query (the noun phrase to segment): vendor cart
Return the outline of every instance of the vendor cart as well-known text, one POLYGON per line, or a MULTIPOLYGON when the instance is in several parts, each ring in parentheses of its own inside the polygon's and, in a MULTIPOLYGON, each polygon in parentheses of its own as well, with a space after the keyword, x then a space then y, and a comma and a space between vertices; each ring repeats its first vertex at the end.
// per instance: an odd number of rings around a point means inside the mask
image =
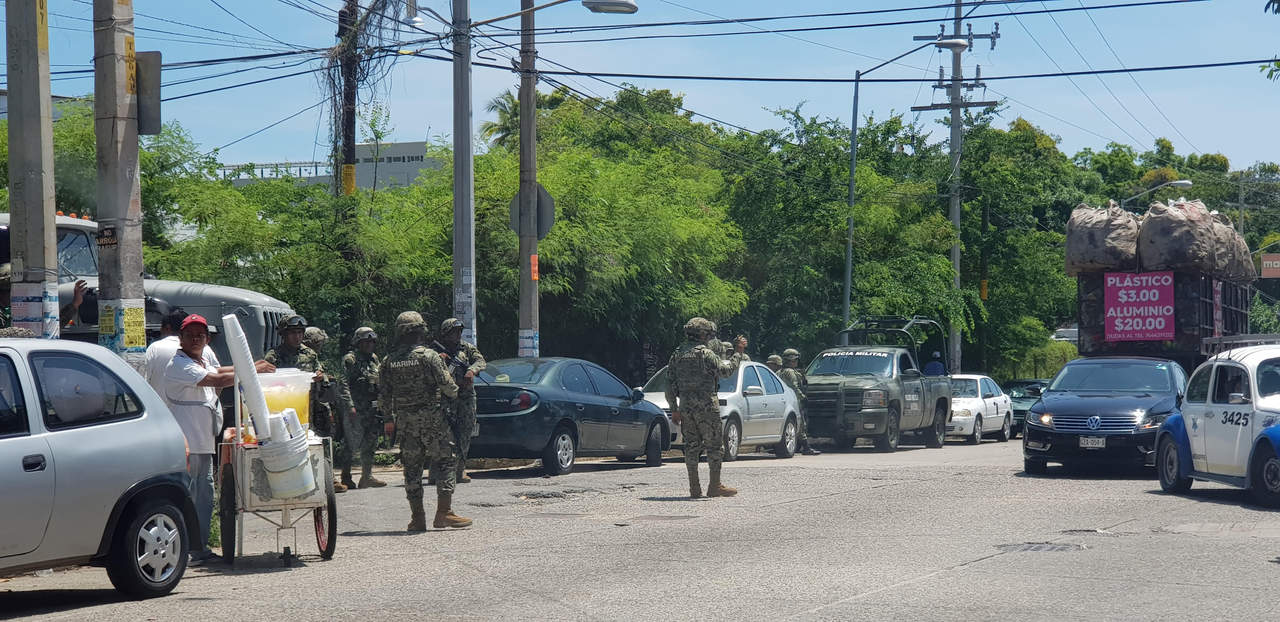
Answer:
POLYGON ((314 431, 308 431, 307 448, 316 486, 311 492, 296 497, 281 499, 273 497, 263 460, 259 455, 261 449, 254 438, 246 440, 242 408, 237 403, 236 420, 241 424, 228 429, 220 448, 222 463, 220 475, 220 507, 222 555, 228 564, 234 564, 237 554, 243 553, 245 515, 253 515, 276 526, 276 550, 281 551, 284 562, 288 564, 297 553, 297 523, 310 517, 321 559, 331 559, 335 549, 337 533, 337 516, 332 464, 333 452, 331 438, 314 435, 314 431), (292 536, 292 544, 281 547, 282 541, 287 543, 292 536))

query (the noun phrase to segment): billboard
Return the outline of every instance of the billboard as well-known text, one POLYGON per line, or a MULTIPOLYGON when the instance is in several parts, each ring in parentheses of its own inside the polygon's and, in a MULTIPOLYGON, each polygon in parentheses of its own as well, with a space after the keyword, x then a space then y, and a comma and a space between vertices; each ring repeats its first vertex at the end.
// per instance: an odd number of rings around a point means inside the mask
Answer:
POLYGON ((1280 278, 1280 254, 1263 254, 1261 257, 1261 278, 1280 278))
POLYGON ((1174 306, 1174 277, 1172 271, 1142 273, 1106 273, 1104 283, 1105 321, 1105 340, 1109 342, 1116 341, 1162 341, 1175 339, 1174 306))

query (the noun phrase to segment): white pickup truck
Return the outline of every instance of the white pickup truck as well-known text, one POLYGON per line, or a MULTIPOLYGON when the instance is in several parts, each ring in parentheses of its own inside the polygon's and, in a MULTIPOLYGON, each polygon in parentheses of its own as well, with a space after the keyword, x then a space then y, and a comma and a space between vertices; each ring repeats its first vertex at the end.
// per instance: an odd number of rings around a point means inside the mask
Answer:
POLYGON ((1162 488, 1168 492, 1186 492, 1194 480, 1218 482, 1248 490, 1259 504, 1280 508, 1280 345, 1261 345, 1228 350, 1215 355, 1199 366, 1190 379, 1178 414, 1171 415, 1161 426, 1157 440, 1157 468, 1162 488))

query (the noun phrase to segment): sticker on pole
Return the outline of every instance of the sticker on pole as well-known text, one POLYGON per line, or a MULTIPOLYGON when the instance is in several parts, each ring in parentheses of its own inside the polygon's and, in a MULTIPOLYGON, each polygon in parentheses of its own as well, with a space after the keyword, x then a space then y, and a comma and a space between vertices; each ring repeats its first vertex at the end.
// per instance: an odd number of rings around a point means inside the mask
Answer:
POLYGON ((1106 273, 1104 282, 1105 314, 1105 340, 1109 342, 1122 341, 1159 341, 1172 340, 1175 336, 1173 271, 1143 273, 1106 273))

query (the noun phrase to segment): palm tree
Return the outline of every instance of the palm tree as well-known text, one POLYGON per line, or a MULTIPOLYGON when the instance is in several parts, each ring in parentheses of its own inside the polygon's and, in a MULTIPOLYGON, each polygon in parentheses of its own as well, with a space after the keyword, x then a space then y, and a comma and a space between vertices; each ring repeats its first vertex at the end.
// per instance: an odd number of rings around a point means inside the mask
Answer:
MULTIPOLYGON (((480 137, 496 147, 515 150, 519 145, 519 101, 510 89, 490 101, 486 106, 486 111, 497 116, 497 121, 484 121, 480 128, 480 137)), ((561 88, 551 93, 536 93, 536 109, 549 110, 556 108, 567 100, 567 92, 561 88)))

